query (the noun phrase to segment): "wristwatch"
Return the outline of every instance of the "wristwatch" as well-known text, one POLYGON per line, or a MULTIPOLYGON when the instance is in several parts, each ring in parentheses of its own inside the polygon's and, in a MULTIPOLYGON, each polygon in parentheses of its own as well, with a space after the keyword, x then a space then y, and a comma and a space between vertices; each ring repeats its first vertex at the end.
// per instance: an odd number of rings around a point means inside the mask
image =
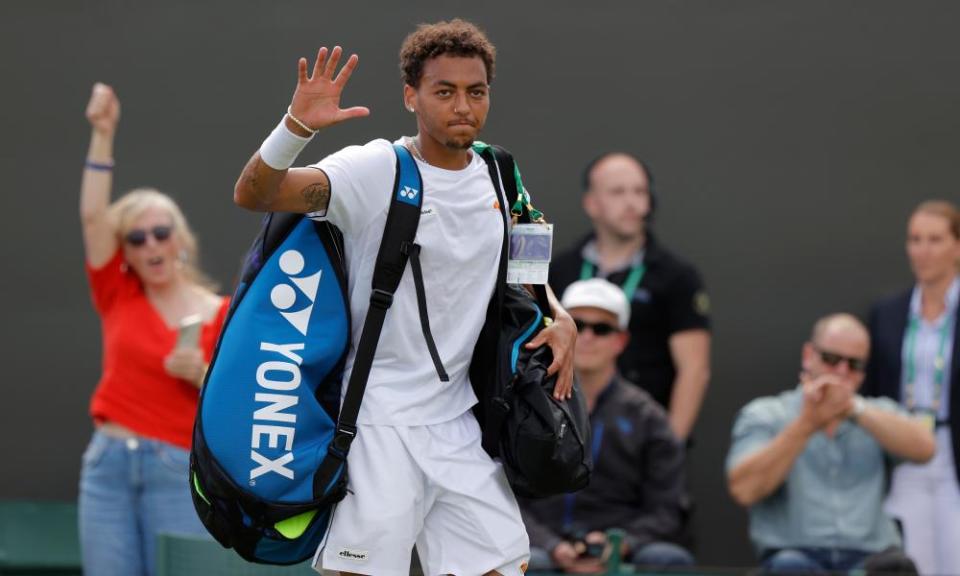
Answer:
POLYGON ((853 407, 848 417, 852 422, 857 423, 860 417, 866 408, 866 401, 862 396, 858 395, 854 395, 853 400, 853 407))

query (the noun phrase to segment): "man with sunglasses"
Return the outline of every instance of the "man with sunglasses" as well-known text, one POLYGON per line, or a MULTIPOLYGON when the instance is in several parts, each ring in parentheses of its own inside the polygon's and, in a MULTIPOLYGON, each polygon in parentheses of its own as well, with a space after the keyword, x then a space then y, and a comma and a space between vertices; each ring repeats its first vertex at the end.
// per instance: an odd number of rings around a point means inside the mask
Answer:
POLYGON ((867 399, 858 395, 870 346, 868 332, 860 321, 848 314, 833 314, 818 321, 802 350, 802 367, 799 386, 780 395, 756 399, 743 408, 735 421, 727 466, 729 492, 738 503, 750 509, 750 535, 768 573, 843 571, 875 565, 879 557, 900 567, 911 564, 899 550, 901 540, 893 521, 883 513, 882 504, 886 489, 885 467, 903 460, 922 462, 930 459, 936 450, 931 432, 888 398, 867 399))
POLYGON ((617 370, 617 359, 629 342, 630 306, 621 288, 602 278, 576 281, 567 288, 561 302, 577 325, 578 337, 574 352, 574 365, 590 415, 592 429, 594 469, 589 487, 577 493, 532 501, 520 501, 531 544, 531 570, 561 570, 578 573, 604 571, 600 556, 606 541, 605 532, 613 527, 625 530, 624 558, 635 564, 662 566, 693 565, 692 555, 676 543, 683 533, 686 496, 684 490, 684 450, 672 431, 665 411, 650 395, 622 378, 617 370))

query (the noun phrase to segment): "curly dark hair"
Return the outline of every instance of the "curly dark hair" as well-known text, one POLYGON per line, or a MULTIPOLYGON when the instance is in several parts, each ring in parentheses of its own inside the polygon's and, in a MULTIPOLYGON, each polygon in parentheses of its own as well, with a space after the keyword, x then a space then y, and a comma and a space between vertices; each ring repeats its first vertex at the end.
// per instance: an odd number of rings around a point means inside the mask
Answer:
POLYGON ((483 32, 476 25, 461 19, 454 19, 448 22, 442 21, 431 24, 420 24, 417 29, 406 37, 400 49, 400 66, 403 81, 414 88, 418 87, 422 77, 424 64, 430 59, 445 54, 468 57, 477 56, 483 60, 486 68, 488 85, 493 82, 495 66, 496 49, 483 32))

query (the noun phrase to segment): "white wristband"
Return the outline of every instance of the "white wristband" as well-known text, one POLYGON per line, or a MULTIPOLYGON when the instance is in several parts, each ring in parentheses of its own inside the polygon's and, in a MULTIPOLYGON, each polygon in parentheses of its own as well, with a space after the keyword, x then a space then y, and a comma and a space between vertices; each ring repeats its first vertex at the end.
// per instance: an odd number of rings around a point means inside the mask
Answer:
POLYGON ((299 154, 314 137, 303 137, 293 133, 285 126, 285 117, 263 142, 259 152, 262 160, 269 166, 277 170, 284 170, 289 168, 294 162, 299 154))

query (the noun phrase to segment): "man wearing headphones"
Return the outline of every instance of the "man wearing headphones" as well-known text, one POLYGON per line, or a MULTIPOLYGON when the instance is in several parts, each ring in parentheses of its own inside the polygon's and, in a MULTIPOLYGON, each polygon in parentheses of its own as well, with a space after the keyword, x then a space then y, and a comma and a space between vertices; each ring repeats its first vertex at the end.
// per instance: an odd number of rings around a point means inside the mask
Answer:
POLYGON ((627 153, 613 152, 600 155, 586 166, 583 181, 583 208, 593 224, 593 232, 555 260, 551 266, 550 284, 559 294, 574 281, 596 277, 602 277, 622 287, 631 305, 630 344, 619 359, 620 374, 644 389, 668 410, 671 427, 679 438, 687 440, 696 421, 709 379, 710 345, 709 301, 699 275, 695 268, 664 249, 650 232, 649 223, 654 207, 653 179, 649 169, 640 161, 627 153))

